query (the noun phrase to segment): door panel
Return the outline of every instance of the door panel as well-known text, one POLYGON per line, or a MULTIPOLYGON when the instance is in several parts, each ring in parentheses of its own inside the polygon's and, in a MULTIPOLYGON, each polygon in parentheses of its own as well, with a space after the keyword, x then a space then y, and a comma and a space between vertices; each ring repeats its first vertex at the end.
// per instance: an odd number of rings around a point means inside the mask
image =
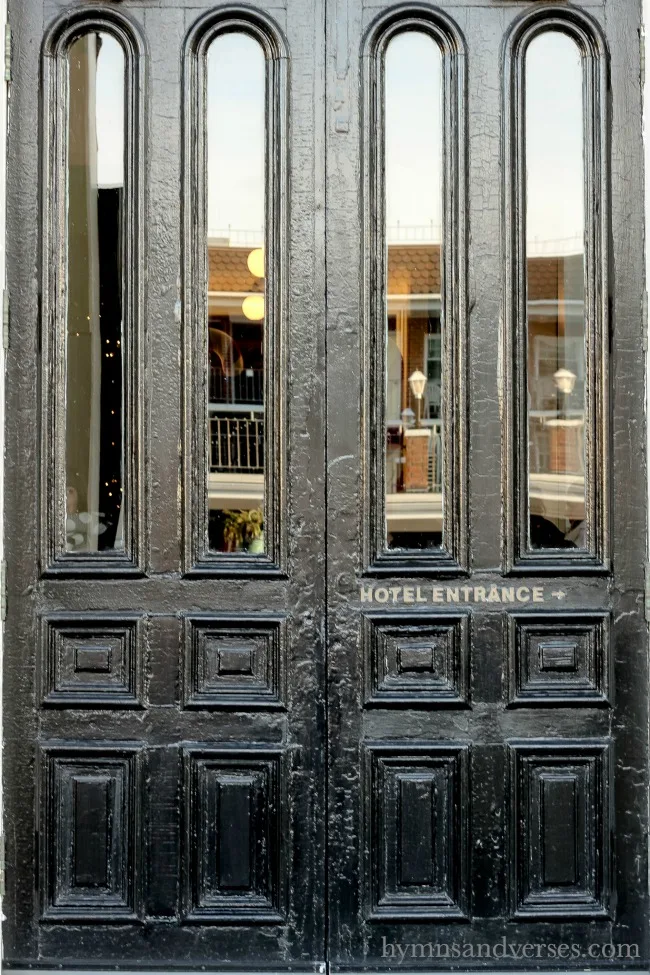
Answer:
MULTIPOLYGON (((14 867, 6 898, 5 959, 10 964, 153 965, 318 968, 325 958, 324 925, 323 599, 324 473, 324 286, 322 224, 323 173, 319 155, 324 33, 321 6, 295 2, 226 8, 205 3, 47 3, 10 4, 18 64, 11 89, 9 219, 16 333, 8 363, 8 417, 14 438, 7 473, 7 556, 11 578, 6 636, 8 858, 14 867), (122 341, 125 423, 129 526, 121 552, 65 551, 63 504, 68 486, 61 424, 66 390, 66 217, 67 100, 82 97, 84 85, 67 71, 67 38, 77 39, 83 24, 89 32, 92 61, 84 50, 85 131, 104 137, 100 106, 122 101, 99 77, 111 43, 96 43, 97 30, 127 39, 126 103, 128 225, 119 257, 129 284, 122 294, 122 341), (213 242, 205 213, 212 111, 205 112, 207 42, 231 31, 261 45, 257 111, 265 156, 256 164, 266 188, 266 266, 238 285, 252 247, 240 226, 213 242), (264 509, 265 540, 260 547, 259 520, 233 518, 228 551, 215 551, 209 513, 217 491, 228 491, 218 511, 264 509), (264 353, 243 304, 250 293, 265 296, 264 353), (212 291, 222 291, 228 314, 206 301, 212 291), (212 415, 230 427, 220 441, 210 426, 212 415), (35 451, 43 443, 39 483, 35 451), (39 373, 45 395, 39 412, 39 373), (38 165, 41 140, 47 165, 38 165)), ((100 299, 88 311, 88 367, 106 386, 111 379, 98 355, 118 354, 98 338, 98 321, 117 315, 100 299)), ((91 188, 104 195, 106 178, 91 171, 82 199, 94 220, 91 188)), ((253 146, 230 138, 225 149, 240 154, 242 180, 253 146)), ((251 74, 223 53, 219 85, 230 68, 238 82, 251 74)), ((96 225, 85 253, 107 242, 96 225)), ((97 405, 92 389, 77 424, 97 405)), ((94 140, 84 135, 88 173, 94 140)), ((79 501, 78 519, 92 509, 79 501)))
MULTIPOLYGON (((645 466, 643 451, 618 452, 642 414, 643 362, 638 327, 644 274, 629 249, 630 234, 641 254, 640 222, 628 218, 641 164, 637 54, 622 39, 634 36, 639 10, 610 3, 566 5, 396 4, 347 1, 330 27, 328 207, 328 608, 330 961, 332 968, 490 966, 642 966, 648 953, 645 849, 647 708, 643 603, 645 466), (420 226, 407 226, 418 181, 418 129, 409 147, 392 143, 394 67, 381 65, 392 38, 416 29, 436 38, 444 58, 445 196, 440 229, 428 217, 426 192, 422 194, 420 226), (527 142, 523 54, 544 36, 542 29, 556 31, 571 52, 576 88, 561 82, 561 57, 542 56, 543 86, 528 78, 529 116, 541 102, 547 126, 565 125, 564 152, 538 158, 543 119, 532 123, 527 142), (547 204, 529 203, 549 222, 571 218, 562 183, 583 187, 584 232, 573 250, 543 227, 526 240, 526 148, 529 181, 539 173, 547 204), (467 552, 448 562, 433 536, 414 553, 407 538, 427 530, 426 495, 438 491, 467 552), (429 332, 440 332, 441 407, 421 344, 421 307, 429 307, 429 332), (400 515, 411 535, 381 549, 400 515), (412 438, 429 442, 428 472, 413 451, 412 438), (359 68, 340 54, 345 43, 361 55, 359 68), (417 401, 417 370, 425 374, 424 404, 417 401), (435 474, 435 448, 443 450, 443 479, 435 474), (643 730, 634 747, 627 722, 643 730), (402 200, 391 178, 400 165, 402 200), (527 423, 534 413, 547 443, 527 423), (583 477, 583 512, 574 504, 583 477), (532 383, 547 383, 546 402, 532 383), (568 130, 571 111, 579 131, 568 130), (630 862, 635 847, 643 865, 630 862)), ((401 90, 419 99, 416 56, 402 64, 401 90)), ((434 123, 403 99, 423 128, 434 123)))
POLYGON ((7 357, 5 755, 8 876, 3 937, 6 965, 164 967, 332 971, 382 967, 647 968, 647 634, 643 611, 646 505, 642 302, 643 204, 638 6, 608 0, 575 4, 391 3, 380 0, 273 0, 241 6, 200 1, 9 2, 15 52, 9 116, 8 274, 12 319, 7 357), (584 213, 574 250, 531 230, 534 213, 568 215, 576 197, 560 199, 570 158, 584 213), (100 176, 105 112, 121 120, 123 173, 100 176), (563 92, 559 57, 535 89, 534 56, 544 70, 558 33, 575 71, 563 92), (564 124, 568 151, 543 158, 540 131, 564 124), (124 93, 99 75, 120 42, 124 53, 124 93), (551 198, 534 210, 534 179, 551 198), (256 207, 245 188, 256 173, 256 207))

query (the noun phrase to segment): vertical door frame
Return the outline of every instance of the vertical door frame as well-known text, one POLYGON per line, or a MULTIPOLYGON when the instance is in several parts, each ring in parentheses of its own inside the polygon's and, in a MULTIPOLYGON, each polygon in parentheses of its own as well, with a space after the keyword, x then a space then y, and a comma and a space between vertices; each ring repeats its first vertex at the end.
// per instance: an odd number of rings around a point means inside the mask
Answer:
MULTIPOLYGON (((0 95, 0 287, 4 290, 6 273, 6 252, 5 245, 6 223, 6 174, 8 85, 5 72, 5 78, 0 95)), ((3 681, 4 626, 2 624, 5 597, 4 590, 6 572, 4 557, 4 461, 0 465, 0 537, 0 625, 0 733, 4 742, 3 681)), ((0 457, 4 458, 5 428, 5 346, 3 328, 3 340, 0 344, 0 457)), ((0 845, 1 870, 4 870, 4 807, 2 784, 4 780, 2 754, 0 749, 0 845)), ((0 36, 2 43, 0 50, 5 50, 10 39, 7 21, 7 0, 0 0, 0 36)), ((5 314, 6 292, 3 291, 2 300, 3 322, 5 314)), ((2 945, 2 927, 0 923, 0 965, 3 954, 2 945)))

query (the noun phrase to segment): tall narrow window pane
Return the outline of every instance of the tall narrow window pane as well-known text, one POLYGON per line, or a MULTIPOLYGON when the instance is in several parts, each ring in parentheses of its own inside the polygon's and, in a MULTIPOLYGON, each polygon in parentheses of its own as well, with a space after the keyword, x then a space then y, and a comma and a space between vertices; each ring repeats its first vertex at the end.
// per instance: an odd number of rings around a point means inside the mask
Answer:
POLYGON ((208 456, 209 546, 214 552, 254 554, 264 552, 264 403, 265 239, 265 56, 259 43, 246 34, 233 32, 217 37, 209 49, 207 61, 207 151, 208 173, 207 223, 208 275, 208 456))
POLYGON ((69 552, 107 552, 124 549, 122 510, 124 506, 123 288, 125 55, 121 45, 108 33, 92 31, 79 37, 70 46, 68 64, 67 260, 66 423, 66 547, 69 552))
POLYGON ((385 57, 385 146, 387 281, 385 448, 387 546, 391 549, 431 549, 443 545, 443 421, 442 400, 444 357, 443 299, 441 292, 442 190, 442 55, 433 38, 420 31, 406 31, 391 39, 385 57))
POLYGON ((534 549, 563 548, 585 548, 585 375, 586 367, 584 277, 584 212, 585 182, 583 154, 582 56, 574 40, 559 31, 549 31, 535 37, 527 50, 525 70, 527 287, 529 479, 530 546, 534 549))

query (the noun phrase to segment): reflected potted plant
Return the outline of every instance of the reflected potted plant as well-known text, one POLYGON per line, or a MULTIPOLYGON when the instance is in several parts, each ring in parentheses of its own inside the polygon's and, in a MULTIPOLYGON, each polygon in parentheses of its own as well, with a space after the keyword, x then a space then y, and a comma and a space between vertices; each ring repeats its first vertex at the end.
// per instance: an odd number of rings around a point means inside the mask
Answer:
POLYGON ((245 549, 252 554, 259 554, 263 552, 264 548, 263 521, 263 511, 259 508, 246 511, 240 510, 224 510, 224 525, 223 534, 226 551, 239 551, 245 549))

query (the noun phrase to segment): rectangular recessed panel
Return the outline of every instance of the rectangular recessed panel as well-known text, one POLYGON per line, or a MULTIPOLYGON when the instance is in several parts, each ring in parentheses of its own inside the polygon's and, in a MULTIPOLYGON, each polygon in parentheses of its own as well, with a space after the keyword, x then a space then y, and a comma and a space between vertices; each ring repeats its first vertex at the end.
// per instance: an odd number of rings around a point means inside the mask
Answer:
POLYGON ((42 752, 43 779, 40 834, 42 839, 41 874, 41 889, 43 893, 43 918, 49 921, 135 921, 139 916, 137 853, 140 831, 138 820, 140 746, 126 744, 118 745, 46 745, 42 752))
POLYGON ((440 919, 465 917, 468 884, 467 869, 467 812, 469 805, 467 770, 469 746, 464 744, 392 742, 367 744, 363 802, 366 827, 365 841, 368 901, 364 908, 369 919, 422 922, 440 919))
POLYGON ((405 704, 411 706, 468 707, 469 620, 467 615, 434 615, 410 612, 385 614, 379 613, 365 613, 362 617, 362 634, 364 655, 366 706, 405 704))
POLYGON ((237 674, 250 675, 253 673, 253 664, 255 653, 254 648, 248 647, 232 646, 234 647, 223 646, 218 649, 218 675, 225 675, 237 674))
POLYGON ((77 646, 75 656, 75 671, 78 673, 109 673, 111 668, 111 646, 104 645, 92 646, 84 644, 77 646))
POLYGON ((511 837, 511 860, 510 881, 513 916, 530 919, 609 916, 610 891, 609 766, 609 742, 586 739, 570 740, 547 740, 510 742, 511 806, 509 829, 511 837))
POLYGON ((80 613, 65 615, 54 614, 41 619, 40 655, 44 704, 52 706, 67 707, 137 707, 142 705, 140 684, 143 626, 142 616, 136 615, 80 613))
POLYGON ((72 860, 74 868, 74 886, 106 887, 108 883, 111 840, 109 826, 111 808, 110 780, 106 777, 85 777, 81 776, 73 781, 74 793, 74 844, 72 860))
POLYGON ((184 749, 185 776, 184 781, 185 850, 183 860, 184 920, 203 923, 280 922, 284 919, 285 858, 289 837, 283 827, 282 750, 260 746, 247 748, 209 747, 184 749))
POLYGON ((402 776, 399 783, 400 791, 399 816, 400 824, 399 867, 400 886, 433 886, 435 870, 434 857, 435 815, 434 807, 435 799, 435 781, 433 776, 402 776))
POLYGON ((577 666, 578 644, 573 641, 554 641, 554 642, 539 643, 540 666, 542 670, 556 670, 575 671, 577 666))
POLYGON ((188 616, 184 624, 184 701, 187 708, 283 708, 285 696, 284 680, 286 648, 286 620, 281 617, 251 614, 242 616, 188 616))
POLYGON ((509 674, 509 706, 529 707, 561 704, 572 705, 605 705, 609 703, 611 667, 610 663, 609 614, 600 612, 563 612, 553 613, 509 613, 508 634, 509 674))
POLYGON ((540 778, 542 789, 542 803, 541 814, 543 826, 543 882, 545 886, 574 886, 577 882, 577 813, 576 804, 578 795, 576 776, 542 774, 540 778))
POLYGON ((218 787, 218 817, 217 828, 219 855, 219 888, 223 890, 251 890, 253 885, 251 866, 251 806, 255 781, 250 776, 242 776, 238 779, 231 777, 220 779, 218 787))
POLYGON ((438 648, 434 641, 420 645, 398 644, 398 660, 400 673, 406 673, 410 671, 417 671, 434 673, 434 658, 435 652, 438 648))

